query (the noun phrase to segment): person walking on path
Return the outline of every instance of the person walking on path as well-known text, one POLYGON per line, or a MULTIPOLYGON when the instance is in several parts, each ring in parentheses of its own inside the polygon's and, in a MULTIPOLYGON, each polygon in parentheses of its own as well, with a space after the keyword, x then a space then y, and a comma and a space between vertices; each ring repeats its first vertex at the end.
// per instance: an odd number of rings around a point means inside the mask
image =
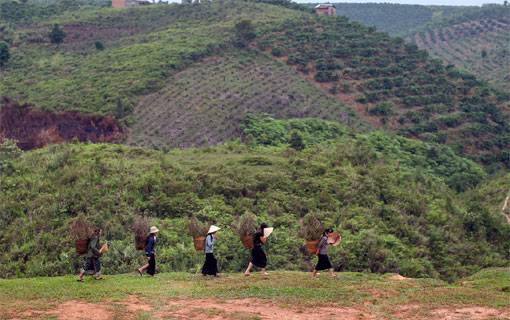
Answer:
POLYGON ((213 254, 213 247, 216 242, 218 238, 215 233, 222 228, 212 225, 210 228, 206 237, 205 250, 206 255, 206 259, 202 269, 202 275, 204 276, 209 275, 213 275, 217 277, 219 276, 217 265, 217 261, 213 254))
POLYGON ((312 276, 313 279, 319 279, 316 275, 319 270, 328 270, 330 275, 334 279, 338 277, 333 273, 333 269, 327 254, 328 250, 328 237, 333 236, 333 229, 329 228, 324 231, 321 239, 317 246, 318 263, 314 269, 312 276))
POLYGON ((265 254, 261 246, 266 243, 267 237, 264 237, 264 229, 268 227, 267 223, 262 223, 257 233, 254 234, 254 247, 251 252, 252 258, 245 272, 245 276, 250 276, 251 274, 250 272, 253 266, 257 267, 262 268, 261 275, 270 275, 266 271, 267 259, 265 254))
POLYGON ((93 236, 90 240, 88 244, 88 250, 86 258, 87 258, 85 265, 82 270, 77 281, 84 282, 83 277, 85 275, 92 275, 96 276, 96 280, 105 280, 101 275, 101 270, 100 257, 102 253, 100 246, 100 238, 102 235, 102 229, 96 228, 93 236))
POLYGON ((138 269, 137 270, 140 276, 142 276, 144 270, 147 270, 147 274, 148 274, 154 277, 155 273, 156 262, 155 259, 155 254, 156 236, 159 231, 156 226, 152 226, 150 229, 150 234, 147 240, 145 251, 148 261, 148 263, 142 267, 138 269))

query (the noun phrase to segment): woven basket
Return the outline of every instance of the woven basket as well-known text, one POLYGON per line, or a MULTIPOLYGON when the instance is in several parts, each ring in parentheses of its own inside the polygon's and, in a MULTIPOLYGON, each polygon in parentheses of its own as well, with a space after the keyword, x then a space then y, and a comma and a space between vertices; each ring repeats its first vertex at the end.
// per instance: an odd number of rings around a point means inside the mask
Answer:
POLYGON ((77 253, 81 255, 89 253, 88 252, 88 244, 90 239, 78 239, 80 240, 75 240, 75 248, 77 253))
POLYGON ((253 237, 253 235, 251 235, 241 238, 240 239, 246 249, 250 250, 254 248, 253 237))
POLYGON ((136 250, 145 250, 146 246, 146 244, 148 236, 135 236, 135 242, 136 250))
POLYGON ((310 241, 307 240, 306 243, 306 248, 308 252, 308 254, 313 255, 311 254, 316 254, 317 250, 317 244, 318 244, 320 240, 316 240, 310 241))
POLYGON ((193 237, 194 245, 195 249, 198 251, 204 251, 205 249, 205 243, 206 237, 195 237, 194 239, 193 237))

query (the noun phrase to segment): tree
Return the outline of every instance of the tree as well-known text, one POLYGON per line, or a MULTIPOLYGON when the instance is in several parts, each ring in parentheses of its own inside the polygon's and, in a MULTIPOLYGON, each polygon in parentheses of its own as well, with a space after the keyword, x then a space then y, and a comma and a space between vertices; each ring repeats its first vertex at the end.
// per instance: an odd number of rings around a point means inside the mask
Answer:
POLYGON ((245 19, 240 21, 235 24, 235 44, 241 47, 245 47, 248 43, 256 38, 255 28, 252 24, 251 20, 249 20, 245 19))
POLYGON ((0 67, 1 67, 7 62, 10 57, 10 51, 9 46, 6 42, 2 41, 0 41, 0 67))
POLYGON ((294 129, 294 130, 291 131, 290 143, 290 147, 294 149, 299 151, 305 148, 305 145, 302 133, 299 131, 294 129))
POLYGON ((100 50, 104 50, 105 46, 104 48, 104 43, 100 40, 95 40, 95 47, 96 49, 102 51, 100 50))
POLYGON ((48 35, 50 39, 51 43, 58 44, 62 43, 67 34, 66 32, 61 29, 60 28, 58 23, 56 23, 53 28, 51 32, 48 35))

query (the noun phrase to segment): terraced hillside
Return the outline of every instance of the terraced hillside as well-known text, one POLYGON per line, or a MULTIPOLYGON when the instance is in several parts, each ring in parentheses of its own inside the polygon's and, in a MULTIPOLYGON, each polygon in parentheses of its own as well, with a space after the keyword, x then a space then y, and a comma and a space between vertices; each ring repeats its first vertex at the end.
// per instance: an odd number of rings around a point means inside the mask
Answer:
POLYGON ((432 55, 441 59, 447 63, 452 64, 462 70, 468 71, 487 81, 492 85, 508 92, 510 88, 510 50, 509 46, 510 38, 510 10, 506 10, 506 15, 477 19, 445 26, 432 27, 415 35, 411 39, 417 44, 419 48, 428 50, 432 55))
POLYGON ((362 125, 359 117, 348 107, 338 102, 304 79, 299 74, 272 57, 255 50, 244 50, 206 59, 176 74, 163 89, 142 98, 134 113, 134 122, 127 140, 127 144, 158 149, 167 149, 173 147, 194 147, 218 144, 242 135, 241 124, 249 114, 267 113, 279 118, 307 118, 311 117, 332 120, 355 127, 362 125))

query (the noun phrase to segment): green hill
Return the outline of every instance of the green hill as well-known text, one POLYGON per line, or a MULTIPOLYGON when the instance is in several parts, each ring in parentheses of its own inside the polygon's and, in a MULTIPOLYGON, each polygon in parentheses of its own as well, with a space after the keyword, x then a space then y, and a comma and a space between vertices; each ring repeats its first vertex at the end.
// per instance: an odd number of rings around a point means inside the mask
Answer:
MULTIPOLYGON (((311 257, 304 254, 304 241, 298 238, 299 220, 310 211, 318 214, 326 225, 340 231, 344 238, 342 247, 331 250, 336 270, 384 272, 398 272, 405 276, 420 277, 438 277, 449 280, 471 274, 487 266, 506 266, 508 262, 510 228, 499 211, 487 204, 495 195, 457 193, 469 188, 484 188, 491 185, 481 167, 473 162, 456 156, 447 149, 377 133, 359 135, 340 125, 311 119, 290 121, 250 119, 243 125, 249 145, 233 142, 217 147, 173 151, 166 153, 118 145, 96 144, 64 144, 22 153, 17 159, 4 160, 0 176, 0 273, 5 277, 46 276, 75 273, 82 261, 76 256, 68 230, 71 218, 84 214, 95 224, 104 227, 111 251, 103 259, 110 273, 128 272, 142 262, 133 245, 132 224, 135 213, 150 217, 163 232, 158 237, 158 258, 162 271, 183 271, 195 268, 197 263, 191 241, 185 234, 190 215, 223 226, 222 241, 216 248, 222 270, 238 272, 244 268, 249 254, 230 227, 234 216, 250 211, 256 214, 259 222, 266 221, 276 230, 266 250, 271 254, 270 267, 292 270, 311 270, 311 257), (297 129, 303 136, 303 151, 293 150, 282 137, 291 136, 297 129)), ((499 188, 510 189, 508 177, 497 182, 499 188)))
POLYGON ((28 26, 23 24, 4 29, 13 56, 2 70, 1 92, 13 101, 33 104, 35 108, 51 111, 75 110, 81 113, 93 113, 100 116, 113 115, 128 127, 125 140, 128 144, 157 148, 187 147, 221 143, 241 136, 240 123, 249 114, 244 111, 272 113, 277 118, 304 117, 319 117, 344 123, 365 130, 369 127, 385 127, 403 135, 433 142, 452 144, 456 153, 467 155, 485 164, 501 163, 508 166, 508 127, 503 120, 508 113, 508 96, 494 90, 472 76, 428 58, 425 52, 388 35, 342 18, 318 18, 307 11, 284 8, 297 6, 286 2, 275 1, 278 5, 248 1, 223 1, 181 5, 162 5, 122 10, 100 9, 70 11, 47 19, 39 20, 28 26), (252 21, 257 37, 249 50, 233 45, 237 42, 236 23, 248 19, 252 21), (65 41, 57 46, 49 43, 48 32, 57 21, 66 33, 65 41), (257 50, 269 53, 288 65, 283 65, 270 56, 261 54, 257 50), (96 40, 104 44, 105 50, 95 49, 96 40), (271 65, 271 74, 263 70, 271 65))
POLYGON ((459 15, 452 16, 448 19, 443 19, 413 31, 410 40, 414 41, 421 49, 426 49, 434 56, 441 59, 447 63, 452 64, 460 69, 465 70, 487 81, 493 86, 509 92, 510 88, 510 53, 508 47, 508 34, 510 30, 510 10, 503 6, 494 6, 481 8, 459 15))

